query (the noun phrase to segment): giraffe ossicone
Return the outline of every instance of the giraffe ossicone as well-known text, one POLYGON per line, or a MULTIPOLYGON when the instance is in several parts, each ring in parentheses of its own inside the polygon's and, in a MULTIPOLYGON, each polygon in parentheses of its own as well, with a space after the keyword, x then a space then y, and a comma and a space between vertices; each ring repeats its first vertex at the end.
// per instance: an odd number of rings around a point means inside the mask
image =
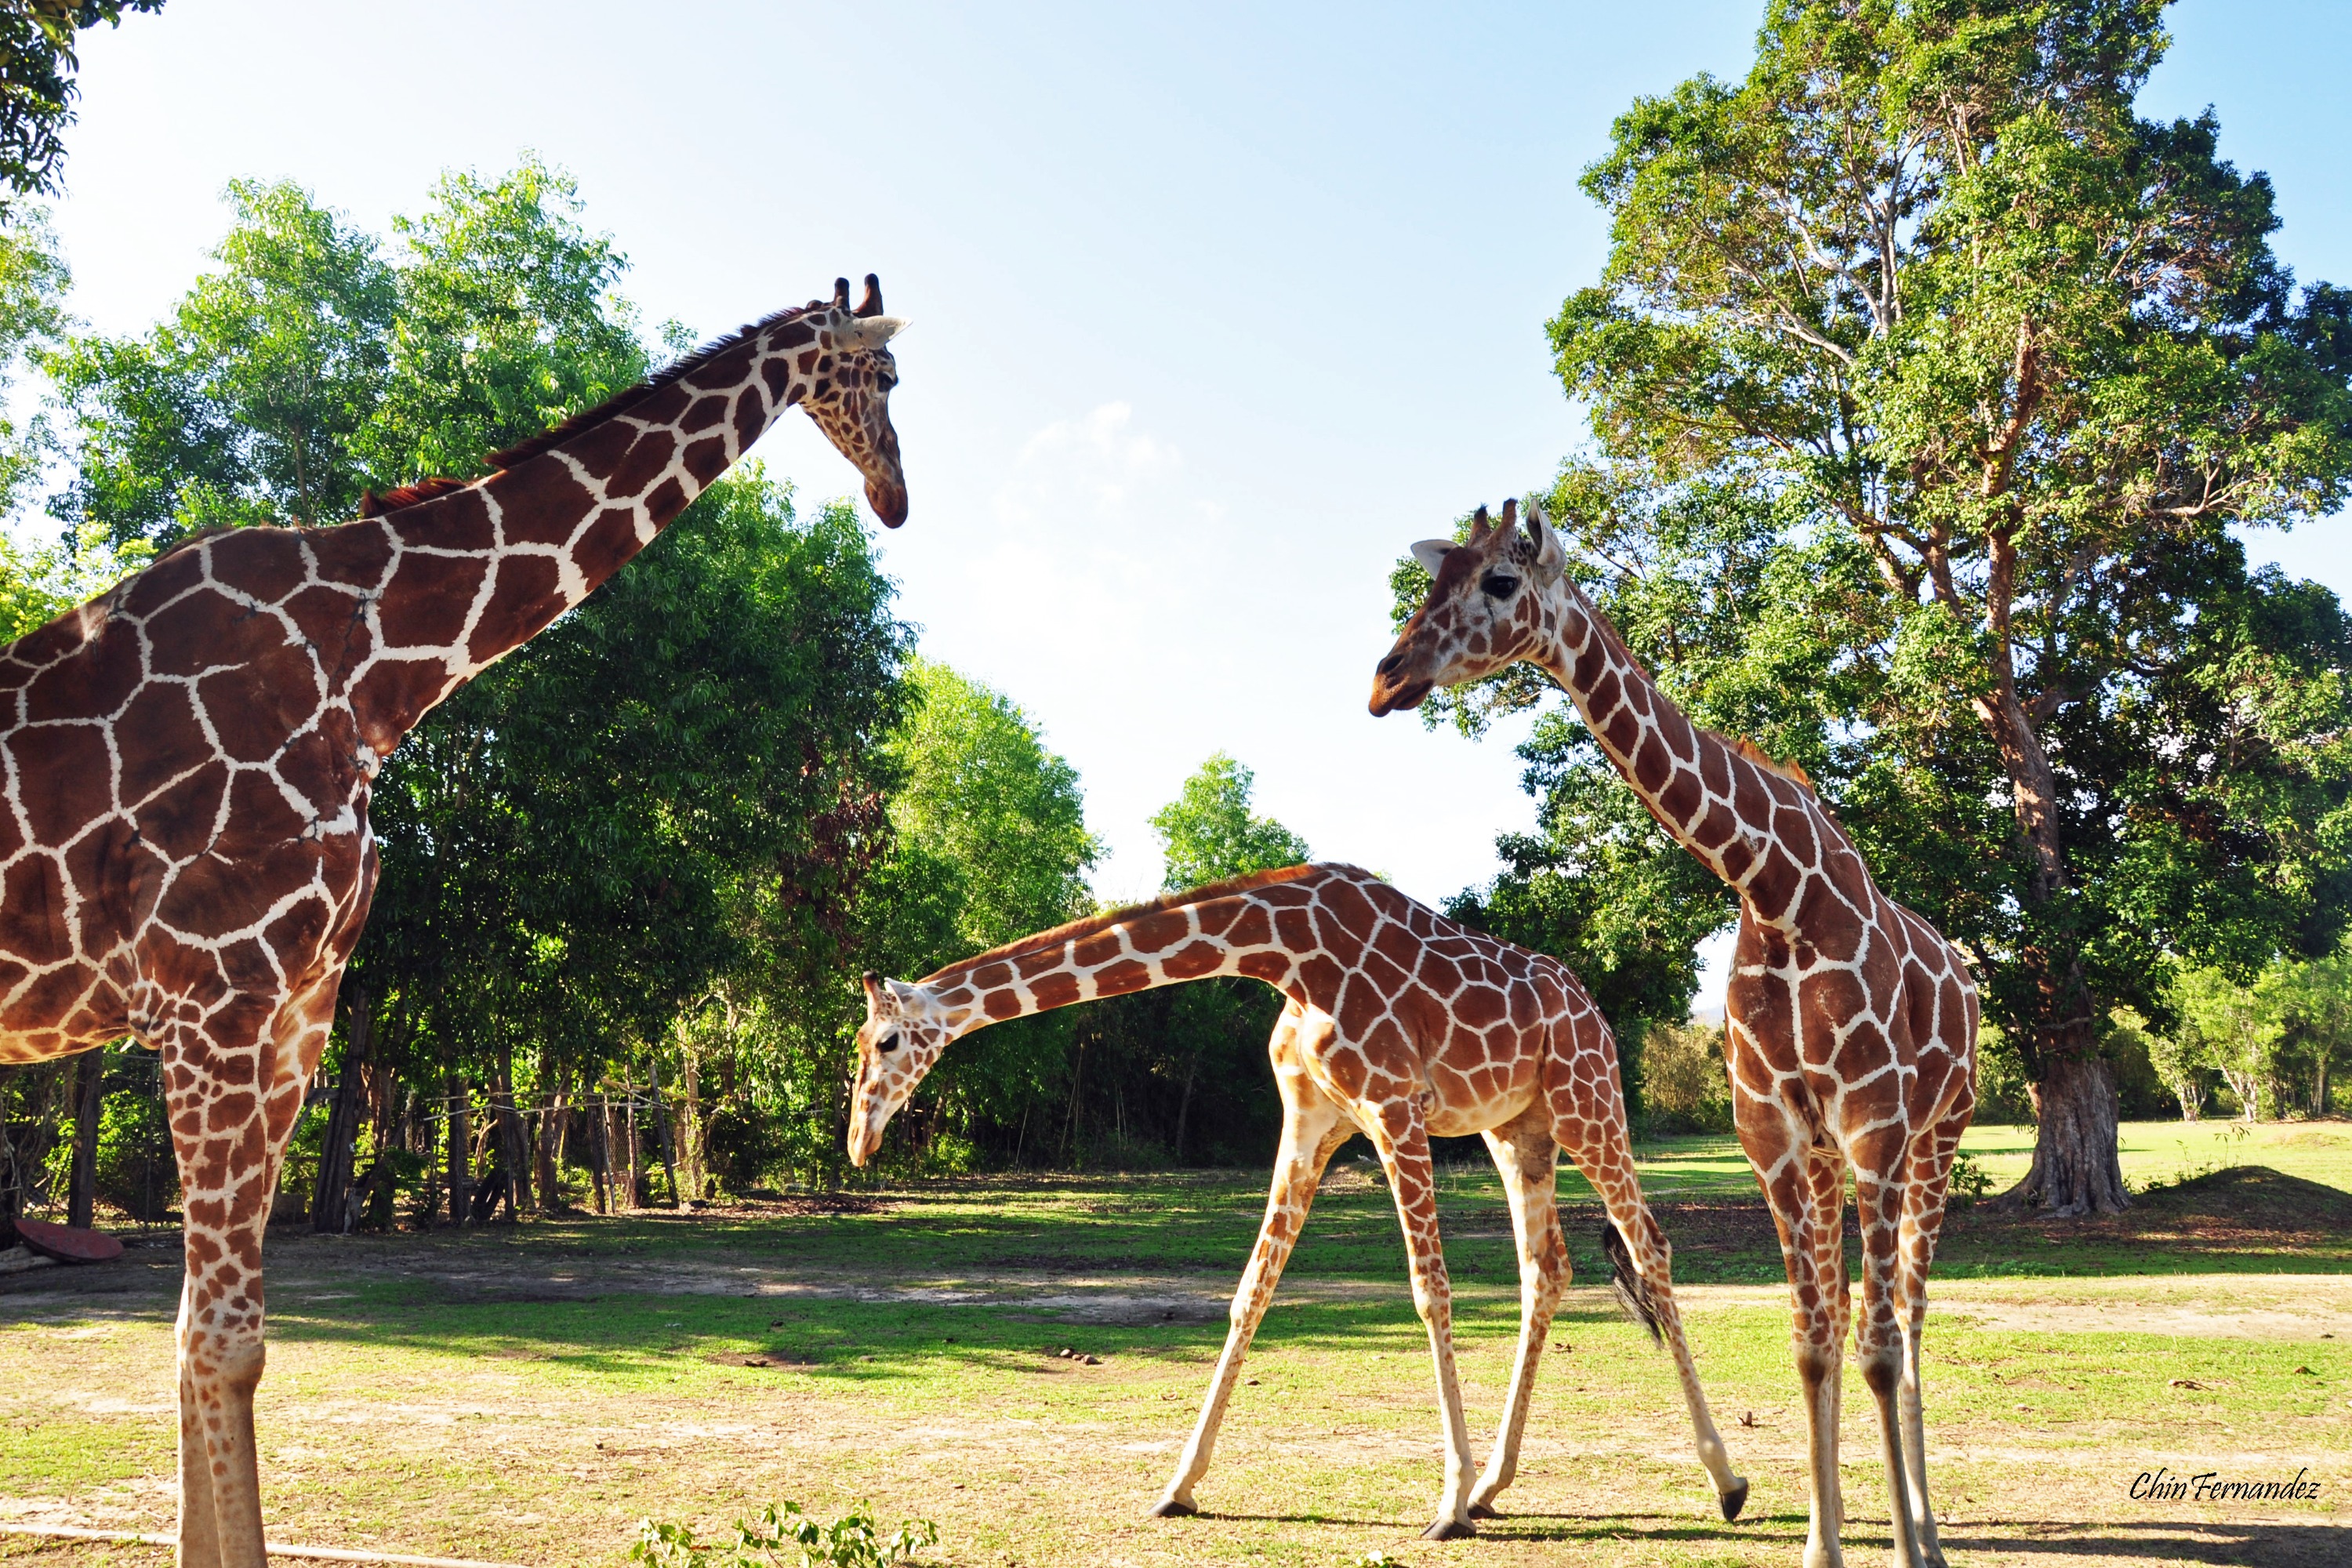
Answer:
POLYGON ((179 1326, 180 1554, 183 1568, 265 1568, 252 1396, 263 1369, 262 1241, 279 1163, 329 1034, 341 971, 363 924, 377 871, 368 796, 381 763, 433 706, 578 603, 648 543, 791 406, 803 406, 861 472, 869 501, 886 525, 905 521, 907 493, 887 400, 898 376, 877 281, 871 276, 853 310, 847 287, 723 338, 601 405, 491 459, 496 471, 474 481, 426 480, 371 500, 361 521, 331 527, 241 529, 192 537, 106 594, 0 649, 0 1065, 58 1058, 131 1036, 156 1049, 184 1199, 186 1264, 179 1326))
POLYGON ((1602 752, 1664 828, 1738 895, 1740 911, 1727 1004, 1727 1047, 1736 1128, 1777 1223, 1793 1300, 1797 1365, 1805 1389, 1811 1502, 1806 1568, 1841 1563, 1837 1420, 1849 1299, 1843 1243, 1843 1193, 1852 1168, 1864 1255, 1863 1305, 1856 1329, 1862 1373, 1878 1405, 1898 1568, 1937 1568, 1945 1562, 1927 1492, 1920 1356, 1928 1275, 1957 1143, 1973 1114, 1978 994, 1963 955, 1931 924, 1884 895, 1853 844, 1798 768, 1691 721, 1643 667, 1570 574, 1560 540, 1533 503, 1521 528, 1515 502, 1506 502, 1499 527, 1481 506, 1465 542, 1425 541, 1412 549, 1434 577, 1428 597, 1377 667, 1370 708, 1375 716, 1418 706, 1433 689, 1478 679, 1522 660, 1539 666, 1568 691, 1602 752))
POLYGON ((1702 1459, 1726 1520, 1736 1518, 1747 1497, 1708 1412, 1672 1295, 1668 1244, 1643 1200, 1633 1165, 1613 1038, 1601 1015, 1565 964, 1455 924, 1355 867, 1318 863, 1213 884, 1028 936, 908 984, 867 973, 847 1143, 853 1165, 873 1158, 887 1124, 953 1040, 992 1024, 1084 1001, 1223 975, 1262 980, 1287 999, 1269 1045, 1285 1119, 1266 1214, 1232 1307, 1229 1334, 1194 1430, 1154 1513, 1189 1514, 1246 1354, 1331 1155, 1359 1131, 1371 1141, 1387 1173, 1409 1252, 1415 1305, 1427 1328, 1438 1383, 1447 1474, 1431 1538, 1467 1534, 1514 1476, 1537 1368, 1570 1266, 1555 1205, 1556 1154, 1564 1147, 1607 1205, 1617 1282, 1674 1357, 1702 1459), (1501 1173, 1517 1238, 1524 1310, 1515 1368, 1495 1449, 1475 1483, 1452 1343, 1450 1288, 1440 1241, 1430 1137, 1482 1133, 1501 1173))

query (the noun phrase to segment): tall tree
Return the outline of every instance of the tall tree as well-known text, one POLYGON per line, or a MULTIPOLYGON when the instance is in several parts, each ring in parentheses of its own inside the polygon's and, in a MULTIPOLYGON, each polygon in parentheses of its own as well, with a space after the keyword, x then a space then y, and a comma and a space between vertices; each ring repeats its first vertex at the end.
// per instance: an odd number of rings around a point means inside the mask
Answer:
POLYGON ((2278 951, 2324 952, 2351 912, 2352 626, 2324 590, 2247 569, 2235 527, 2290 524, 2332 511, 2352 483, 2352 295, 2324 284, 2298 289, 2266 241, 2277 226, 2269 183, 2221 159, 2215 121, 2144 121, 2132 100, 2166 46, 2158 0, 1772 0, 1745 81, 1697 77, 1622 115, 1584 188, 1612 214, 1612 251, 1601 283, 1571 296, 1550 328, 1566 388, 1591 411, 1596 454, 1565 471, 1553 500, 1638 606, 1685 601, 1704 613, 1628 631, 1636 651, 1668 667, 1696 713, 1803 762, 1873 858, 1884 883, 1963 943, 2040 1090, 2040 1144, 2018 1200, 2067 1215, 2122 1207, 2112 1073, 2098 1045, 2112 1004, 2159 1011, 2164 953, 2249 973, 2278 951))
MULTIPOLYGON (((74 121, 73 101, 78 95, 79 35, 101 22, 117 26, 123 13, 159 12, 164 0, 21 0, 0 7, 0 185, 20 196, 58 190, 64 153, 62 133, 74 121)), ((5 202, 0 202, 0 221, 15 216, 5 202)))
POLYGON ((905 778, 888 808, 900 849, 931 856, 955 881, 960 911, 956 923, 960 951, 934 955, 940 964, 1087 912, 1093 900, 1084 876, 1100 858, 1099 841, 1086 828, 1078 774, 1064 759, 1049 751, 1027 716, 1007 698, 941 664, 917 658, 908 669, 918 703, 890 745, 905 778))
POLYGON ((1255 773, 1221 751, 1213 754, 1182 784, 1178 797, 1151 816, 1150 825, 1162 844, 1165 865, 1163 886, 1171 890, 1306 861, 1310 854, 1306 841, 1272 818, 1251 812, 1255 773))
POLYGON ((273 522, 329 523, 349 518, 369 477, 368 453, 388 387, 389 342, 399 300, 395 276, 373 238, 352 229, 294 184, 233 181, 226 190, 235 222, 212 256, 218 267, 199 279, 164 322, 144 336, 76 338, 44 362, 76 428, 74 476, 51 506, 68 524, 97 523, 117 544, 141 539, 163 545, 195 529, 273 522))

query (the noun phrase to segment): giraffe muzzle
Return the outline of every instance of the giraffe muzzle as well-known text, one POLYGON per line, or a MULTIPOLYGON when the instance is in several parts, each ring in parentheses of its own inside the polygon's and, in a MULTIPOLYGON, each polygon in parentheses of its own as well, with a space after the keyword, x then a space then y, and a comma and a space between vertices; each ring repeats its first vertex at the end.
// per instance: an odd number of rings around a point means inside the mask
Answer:
POLYGON ((1428 696, 1434 683, 1424 678, 1399 679, 1402 656, 1392 655, 1378 668, 1369 706, 1370 715, 1381 718, 1393 711, 1417 710, 1428 696))
POLYGON ((896 479, 887 480, 868 478, 866 491, 871 509, 887 528, 897 529, 904 523, 908 514, 908 498, 903 482, 896 479))

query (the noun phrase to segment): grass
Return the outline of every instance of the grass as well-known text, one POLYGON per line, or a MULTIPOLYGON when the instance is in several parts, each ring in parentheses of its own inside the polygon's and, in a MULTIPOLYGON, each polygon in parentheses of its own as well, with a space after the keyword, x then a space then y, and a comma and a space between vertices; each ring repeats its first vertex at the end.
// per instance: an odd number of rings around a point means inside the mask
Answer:
MULTIPOLYGON (((832 1518, 865 1500, 880 1517, 936 1519, 943 1541, 926 1561, 968 1564, 1346 1563, 1380 1550, 1406 1563, 1794 1563, 1805 1528, 1801 1437, 1777 1247, 1729 1140, 1673 1140, 1642 1152, 1675 1255, 1696 1355, 1737 1460, 1757 1487, 1746 1520, 1723 1525, 1690 1447, 1669 1366, 1598 1289, 1597 1210, 1575 1204, 1568 1224, 1580 1276, 1548 1353, 1520 1479, 1478 1540, 1439 1545, 1416 1539, 1441 1482, 1424 1336, 1412 1309, 1388 1194, 1360 1165, 1342 1167, 1323 1194, 1239 1390, 1194 1521, 1142 1519, 1192 1422, 1264 1197, 1257 1173, 971 1182, 825 1205, 535 1223, 514 1230, 270 1242, 271 1360, 258 1407, 272 1536, 538 1564, 618 1564, 645 1514, 711 1530, 781 1498, 832 1518)), ((2326 1126, 2259 1131, 2240 1149, 2195 1128, 2179 1142, 2195 1162, 2234 1152, 2284 1173, 2230 1171, 2150 1194, 2130 1216, 2083 1228, 1958 1215, 1948 1240, 1928 1342, 1932 1471, 1956 1562, 2342 1563, 2352 1549, 2352 1137, 2326 1126), (2157 1467, 2263 1479, 2307 1468, 2325 1483, 2318 1502, 2246 1510, 2130 1501, 2133 1476, 2157 1467)), ((0 1516, 169 1531, 172 1508, 173 1251, 138 1247, 119 1266, 13 1276, 0 1285, 0 1516)), ((1441 1194, 1475 1452, 1490 1442, 1517 1321, 1509 1229, 1491 1171, 1449 1170, 1441 1194)), ((1853 1561, 1885 1551, 1885 1496, 1867 1394, 1850 1379, 1843 1436, 1853 1561)), ((0 1537, 0 1563, 157 1564, 165 1553, 0 1537)), ((2183 1168, 2162 1129, 2127 1128, 2126 1172, 2144 1184, 2183 1168)), ((2008 1129, 1970 1134, 1988 1170, 2029 1152, 2008 1129)))

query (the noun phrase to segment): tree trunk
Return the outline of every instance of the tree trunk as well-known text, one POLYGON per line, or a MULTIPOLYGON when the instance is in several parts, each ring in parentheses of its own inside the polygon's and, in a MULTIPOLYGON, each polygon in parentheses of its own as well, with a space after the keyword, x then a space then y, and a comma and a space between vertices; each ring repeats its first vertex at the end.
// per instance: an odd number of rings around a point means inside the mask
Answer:
POLYGON ((670 1190, 671 1206, 675 1209, 684 1207, 677 1178, 675 1124, 660 1083, 657 1058, 649 1057, 649 1089, 660 1140, 663 1162, 670 1190))
POLYGON ((536 1178, 541 1213, 552 1214, 562 1208, 561 1163, 569 1109, 568 1093, 559 1069, 553 1071, 543 1095, 544 1100, 536 1153, 536 1178))
POLYGON ((1189 1116, 1189 1109, 1203 1048, 1197 1044, 1190 1060, 1181 1099, 1171 1157, 1173 1163, 1181 1168, 1184 1163, 1184 1150, 1189 1116))
POLYGON ((623 1107, 624 1110, 625 1205, 633 1209, 639 1205, 638 1177, 643 1163, 636 1119, 636 1105, 632 1074, 625 1073, 623 1107))
POLYGON ((2062 1217, 2121 1212, 2130 1203, 2119 1172, 2117 1097, 2110 1065, 2093 1050, 2052 1051, 2045 1058, 2035 1155, 2028 1175, 2000 1202, 2062 1217))
POLYGON ((706 1166, 701 1120, 698 1055, 681 1031, 682 1082, 684 1102, 683 1136, 680 1163, 685 1171, 688 1186, 695 1201, 706 1196, 706 1166))
POLYGON ((592 1154, 597 1213, 609 1215, 614 1211, 614 1196, 612 1154, 612 1123, 613 1112, 609 1093, 600 1092, 597 1097, 592 1154))
POLYGON ((2316 1118, 2324 1118, 2328 1113, 2329 1088, 2328 1078, 2330 1045, 2323 1039, 2318 1048, 2315 1084, 2312 1106, 2312 1115, 2316 1118))
POLYGON ((74 1141, 68 1194, 68 1224, 76 1228, 89 1228, 94 1217, 95 1192, 95 1163, 102 1102, 103 1048, 85 1052, 78 1064, 74 1093, 74 1141))
POLYGON ((357 1214, 353 1186, 359 1122, 365 1098, 372 1013, 366 984, 353 982, 348 988, 350 1002, 346 1045, 320 1162, 311 1206, 314 1235, 348 1234, 355 1227, 357 1214))
POLYGON ((451 1073, 446 1079, 449 1107, 446 1134, 446 1175, 451 1225, 463 1226, 467 1221, 472 1193, 470 1108, 467 1088, 457 1075, 451 1073))
POLYGON ((519 1220, 522 1211, 532 1206, 531 1179, 532 1144, 517 1105, 513 1087, 512 1051, 509 1044, 501 1044, 495 1065, 497 1070, 495 1113, 497 1149, 494 1164, 502 1169, 509 1220, 519 1220))
MULTIPOLYGON (((2021 957, 2035 973, 2041 998, 2026 1058, 2036 1080, 2037 1148, 2032 1171, 2002 1201, 2063 1216, 2120 1212, 2129 1203, 2120 1178, 2116 1102, 2112 1072, 2096 1049, 2097 1008, 2077 956, 2036 942, 2021 957)), ((2018 688, 2010 631, 2016 585, 2018 512, 2013 503, 1986 532, 1985 622, 1992 639, 1993 689, 1973 701, 2000 754, 2011 785, 2013 816, 2036 868, 2025 900, 2038 912, 2059 901, 2070 886, 2054 769, 2018 688)), ((2040 387, 2031 380, 2031 332, 2020 339, 2017 430, 2040 387)))

